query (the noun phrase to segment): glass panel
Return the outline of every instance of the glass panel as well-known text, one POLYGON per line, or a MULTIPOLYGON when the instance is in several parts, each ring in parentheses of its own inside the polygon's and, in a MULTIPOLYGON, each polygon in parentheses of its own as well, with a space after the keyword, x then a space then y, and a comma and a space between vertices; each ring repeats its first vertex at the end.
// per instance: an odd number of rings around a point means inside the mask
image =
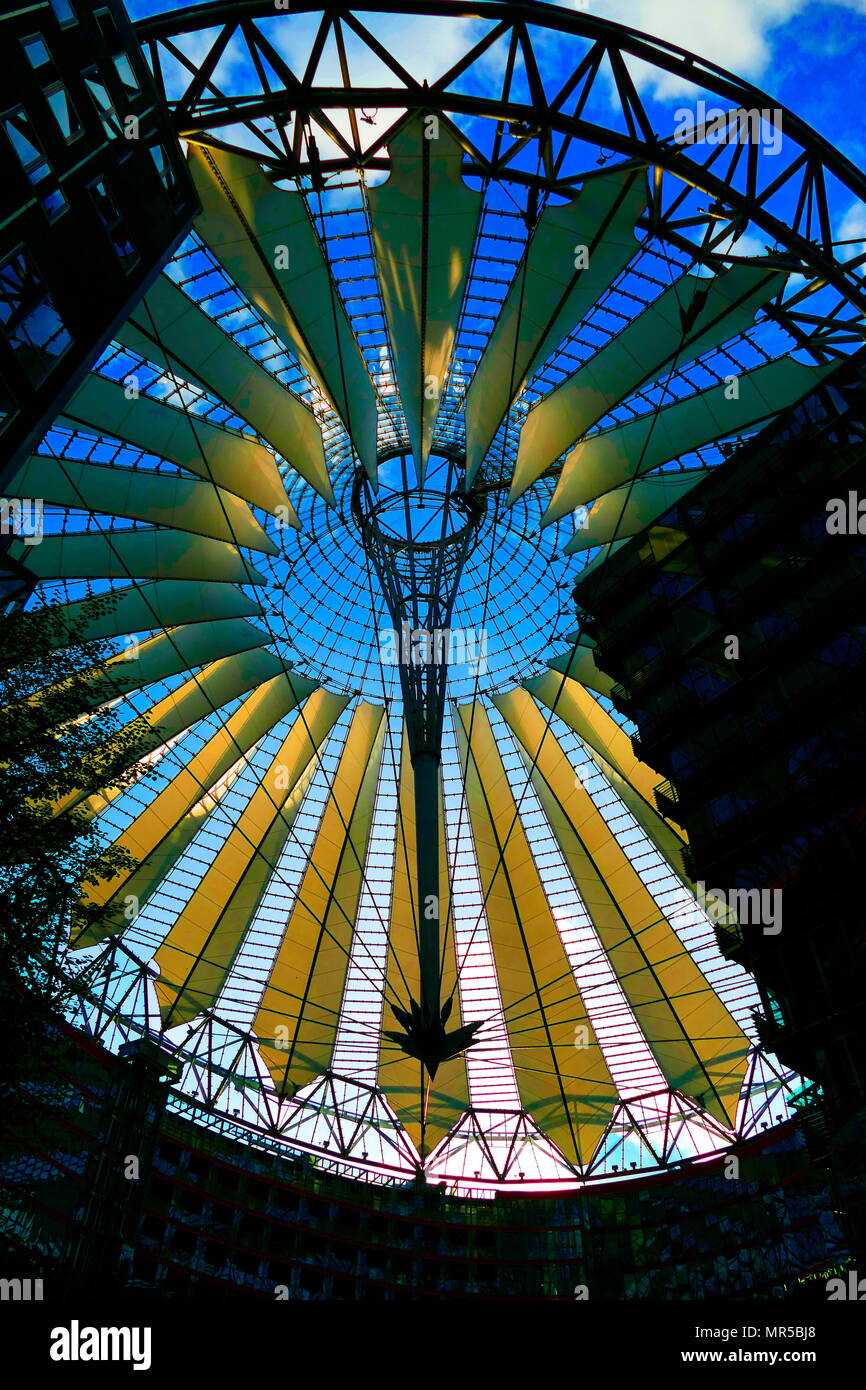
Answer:
POLYGON ((100 179, 91 184, 91 192, 101 221, 111 237, 115 252, 124 270, 128 271, 138 262, 139 257, 134 245, 128 234, 125 222, 104 179, 100 179))
POLYGON ((81 133, 82 128, 78 115, 66 89, 59 83, 46 90, 46 97, 57 122, 66 140, 71 140, 81 133))
POLYGON ((151 155, 162 182, 168 192, 173 192, 176 187, 176 178, 175 173, 164 147, 160 145, 150 147, 151 155))
POLYGON ((67 209, 68 203, 61 189, 57 186, 46 186, 39 190, 40 203, 51 221, 56 219, 67 209))
POLYGON ((99 74, 97 69, 91 67, 84 75, 87 87, 90 92, 108 138, 113 138, 122 135, 121 122, 106 87, 99 74))
POLYGON ((114 57, 114 65, 120 79, 127 93, 131 95, 137 95, 140 91, 140 86, 129 59, 124 53, 114 57))
POLYGON ((25 171, 31 179, 42 177, 49 171, 49 167, 41 150, 29 119, 22 110, 15 113, 4 121, 4 128, 25 171))
POLYGON ((69 0, 51 0, 52 9, 61 26, 65 26, 77 22, 77 16, 69 0))
POLYGON ((109 229, 119 214, 112 195, 109 191, 104 179, 100 178, 92 184, 91 189, 97 209, 104 226, 109 229))
POLYGON ((50 62, 50 55, 46 45, 41 36, 35 35, 22 40, 22 47, 32 67, 38 68, 50 62))
POLYGON ((51 369, 57 359, 68 349, 72 340, 48 290, 24 252, 20 250, 0 268, 0 328, 31 381, 38 385, 51 369))
POLYGON ((66 199, 41 148, 32 125, 22 108, 3 119, 3 127, 31 184, 36 192, 43 208, 52 220, 61 214, 68 206, 66 199))

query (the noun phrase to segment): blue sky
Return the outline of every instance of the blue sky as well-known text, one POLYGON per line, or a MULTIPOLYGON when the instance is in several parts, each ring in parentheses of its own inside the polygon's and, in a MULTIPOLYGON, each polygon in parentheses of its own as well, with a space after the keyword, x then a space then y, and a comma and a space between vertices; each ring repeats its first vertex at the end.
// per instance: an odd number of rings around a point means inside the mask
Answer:
POLYGON ((684 46, 755 83, 806 120, 860 166, 866 164, 866 135, 863 128, 866 109, 866 0, 593 0, 589 11, 684 46))
MULTIPOLYGON (((866 108, 866 0, 589 0, 585 10, 684 46, 755 82, 811 123, 861 167, 866 163, 866 136, 863 119, 866 108)), ((395 53, 403 49, 409 56, 425 48, 429 35, 424 21, 410 21, 395 27, 395 53)), ((132 18, 180 8, 159 0, 126 0, 132 18)), ((470 20, 453 27, 464 31, 470 20)), ((578 8, 571 0, 563 8, 578 8)))

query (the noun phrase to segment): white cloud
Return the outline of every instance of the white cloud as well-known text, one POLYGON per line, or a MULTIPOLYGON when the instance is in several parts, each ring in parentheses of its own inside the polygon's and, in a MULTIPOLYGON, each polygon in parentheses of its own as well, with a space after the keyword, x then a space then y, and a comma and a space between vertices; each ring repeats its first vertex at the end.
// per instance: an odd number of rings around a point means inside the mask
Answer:
MULTIPOLYGON (((773 31, 787 23, 808 8, 818 8, 814 0, 589 0, 588 6, 576 6, 573 0, 557 0, 566 9, 577 9, 626 26, 652 37, 673 43, 730 71, 740 77, 757 82, 771 69, 773 55, 773 31)), ((629 65, 635 81, 658 99, 666 100, 691 90, 691 83, 632 60, 629 65)), ((823 0, 827 5, 837 5, 866 14, 866 0, 823 0)))
POLYGON ((757 77, 766 67, 772 54, 767 35, 775 27, 785 23, 805 4, 805 0, 704 0, 698 4, 691 0, 596 0, 592 12, 640 30, 654 37, 670 41, 741 75, 757 77))
POLYGON ((845 261, 866 253, 866 206, 858 201, 851 205, 840 223, 838 231, 838 240, 842 242, 849 242, 853 244, 838 246, 837 255, 841 260, 845 261))

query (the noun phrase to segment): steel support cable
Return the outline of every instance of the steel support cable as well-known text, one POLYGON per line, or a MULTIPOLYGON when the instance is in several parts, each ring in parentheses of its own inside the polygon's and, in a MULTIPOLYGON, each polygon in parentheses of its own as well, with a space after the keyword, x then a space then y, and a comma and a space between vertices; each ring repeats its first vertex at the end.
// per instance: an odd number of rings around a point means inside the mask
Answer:
MULTIPOLYGON (((498 871, 503 864, 505 852, 511 835, 520 817, 520 808, 529 788, 545 738, 550 730, 555 709, 564 688, 568 672, 562 674, 552 705, 545 718, 545 725, 536 753, 530 761, 522 791, 516 801, 516 809, 510 825, 498 854, 488 890, 484 895, 481 909, 473 934, 479 927, 482 914, 486 911, 486 904, 498 871)), ((634 475, 629 482, 621 514, 617 521, 610 545, 614 542, 633 488, 638 479, 640 465, 650 441, 664 398, 684 344, 688 329, 682 304, 680 310, 682 325, 680 345, 671 363, 664 387, 659 396, 647 436, 644 442, 634 475)), ((673 1002, 668 996, 657 977, 655 969, 645 955, 636 934, 630 934, 638 945, 653 979, 661 995, 673 1009, 673 1002)), ((700 1057, 696 1053, 692 1040, 683 1028, 683 1035, 711 1089, 715 1093, 715 1088, 700 1057)), ((463 797, 465 801, 465 781, 468 770, 468 761, 471 749, 471 736, 475 707, 474 698, 470 718, 470 727, 467 743, 467 761, 463 776, 464 782, 463 797)), ((672 279, 672 284, 679 300, 679 280, 672 279)), ((542 1000, 538 998, 539 1007, 543 1009, 542 1000)), ((542 881, 542 886, 547 898, 547 891, 542 881)), ((506 1010, 502 1010, 500 1015, 504 1018, 506 1010)), ((619 904, 616 904, 618 911, 622 914, 619 904)), ((667 252, 662 241, 662 246, 667 257, 667 252)), ((597 576, 596 584, 600 581, 597 576)), ((683 951, 687 953, 684 946, 683 951)))
MULTIPOLYGON (((509 396, 513 391, 519 341, 519 331, 523 311, 530 243, 532 234, 531 229, 523 254, 521 282, 510 374, 509 396)), ((495 495, 493 526, 490 537, 490 555, 484 590, 481 631, 485 630, 490 593, 493 561, 496 550, 496 528, 499 518, 501 495, 498 490, 495 495)), ((480 667, 476 672, 472 693, 469 729, 467 736, 467 750, 471 744, 481 674, 480 667)), ((468 770, 468 750, 467 765, 464 769, 458 816, 458 824, 455 836, 459 840, 466 797, 465 783, 468 770)), ((481 908, 464 953, 468 953, 474 942, 486 905, 488 894, 484 894, 481 908)), ((510 421, 510 406, 505 418, 505 427, 502 435, 501 458, 500 463, 504 464, 510 421)), ((491 888, 501 861, 500 854, 491 882, 491 888)), ((451 996, 458 986, 459 968, 451 996)), ((541 155, 539 151, 536 174, 541 164, 541 155)), ((479 470, 483 473, 483 460, 479 470)), ((449 901, 449 914, 452 908, 449 901)), ((507 839, 502 854, 507 845, 507 839)))
MULTIPOLYGON (((390 545, 387 534, 373 518, 366 526, 360 499, 369 496, 369 487, 358 475, 352 509, 367 541, 365 548, 369 586, 371 549, 392 620, 399 623, 408 602, 414 631, 420 627, 434 630, 449 622, 463 559, 475 523, 472 517, 448 540, 454 464, 450 462, 442 502, 420 528, 422 534, 440 516, 439 539, 420 544, 414 531, 409 503, 410 488, 405 453, 401 459, 403 489, 395 500, 402 500, 407 541, 390 545), (423 586, 415 563, 417 550, 427 555, 423 586), (409 576, 403 575, 396 555, 405 550, 409 576), (428 611, 422 615, 418 602, 420 593, 427 593, 428 611), (445 565, 450 547, 459 547, 452 564, 445 565)), ((417 905, 409 866, 410 899, 421 975, 421 1016, 425 1036, 428 1027, 436 1031, 442 1028, 440 994, 441 976, 438 944, 430 970, 432 941, 424 936, 424 924, 420 917, 420 902, 439 901, 443 860, 430 850, 439 840, 438 747, 441 737, 442 701, 446 667, 438 663, 434 652, 433 677, 412 682, 401 660, 401 685, 404 692, 417 817, 415 835, 419 882, 417 905), (419 793, 419 767, 424 769, 424 781, 419 793), (433 780, 428 774, 435 763, 433 780)), ((404 846, 406 837, 400 804, 399 828, 404 846)), ((438 942, 438 915, 426 916, 424 921, 435 923, 438 942)), ((410 993, 410 1015, 416 1008, 410 993)))
MULTIPOLYGON (((420 620, 418 605, 418 580, 415 567, 415 554, 412 542, 413 535, 409 507, 409 489, 404 455, 401 461, 406 532, 408 541, 407 550, 412 608, 415 629, 419 628, 420 620)), ((442 509, 442 527, 434 573, 431 579, 431 591, 429 597, 431 622, 439 617, 435 599, 441 588, 444 566, 444 548, 448 517, 448 498, 446 495, 442 509)), ((437 755, 437 763, 441 756, 441 721, 444 714, 444 682, 446 675, 441 683, 443 688, 436 694, 435 728, 426 727, 431 716, 431 712, 428 707, 429 691, 427 698, 422 697, 422 708, 426 710, 424 739, 425 745, 432 739, 434 744, 439 747, 440 751, 437 755)), ((429 157, 425 144, 423 169, 424 183, 422 217, 422 270, 426 266, 427 244, 427 208, 429 171, 428 166, 429 157)), ((438 983, 435 990, 436 1012, 438 1017, 440 1002, 440 993, 447 947, 447 921, 437 953, 438 959, 438 983)), ((413 898, 411 866, 407 866, 409 871, 410 901, 412 908, 417 950, 419 954, 419 961, 422 961, 422 944, 420 920, 420 897, 416 908, 413 898)), ((452 590, 448 607, 450 612, 456 593, 456 588, 465 555, 465 546, 463 554, 457 558, 457 569, 449 586, 452 590)), ((402 818, 398 783, 398 840, 396 850, 399 854, 400 834, 405 847, 405 831, 402 818)), ((368 584, 371 584, 369 546, 365 545, 365 558, 368 576, 368 584)), ((447 839, 440 850, 445 857, 446 871, 449 877, 447 839)), ((422 341, 419 389, 423 384, 423 343, 422 341)), ((421 828, 418 824, 416 815, 416 844, 420 848, 421 828)), ((452 895, 449 893, 449 908, 448 915, 450 919, 452 895)), ((439 885, 437 880, 435 897, 438 903, 439 885)), ((425 276, 422 291, 426 292, 426 278, 425 276)), ((395 591, 395 611, 392 615, 392 620, 397 612, 395 591)), ((419 879, 418 892, 422 893, 422 887, 419 879)), ((416 468, 420 469, 420 459, 416 463, 416 468)), ((423 982, 424 977, 422 972, 422 994, 424 993, 423 982)), ((441 860, 437 872, 441 872, 441 860)), ((387 604, 389 611, 392 604, 387 604)))
MULTIPOLYGON (((341 340, 339 332, 336 287, 328 256, 326 232, 321 251, 327 268, 333 326, 343 391, 347 404, 349 441, 353 444, 350 399, 347 385, 341 340)), ((291 1065, 308 998, 322 941, 324 934, 334 941, 333 935, 316 914, 312 914, 320 928, 295 1029, 295 1036, 287 1056, 285 1072, 286 1076, 291 1065)), ((383 919, 378 902, 366 874, 366 860, 362 863, 336 800, 332 799, 328 804, 332 804, 337 811, 344 830, 344 845, 350 846, 360 870, 363 886, 367 888, 368 899, 373 905, 386 941, 390 934, 390 924, 383 919)), ((345 910, 338 905, 351 930, 350 945, 348 949, 341 946, 347 958, 347 967, 358 963, 353 948, 355 943, 360 942, 378 972, 378 963, 369 945, 355 928, 357 923, 350 922, 345 910)), ((384 703, 383 717, 386 722, 386 735, 390 738, 388 701, 384 703)), ((319 218, 324 232, 325 225, 320 191, 318 195, 319 218)), ((388 986, 386 970, 380 977, 383 1000, 388 986)), ((378 981, 367 977, 364 968, 359 966, 362 975, 375 991, 378 981)), ((344 980, 344 993, 338 1016, 338 1023, 344 1019, 345 984, 344 980)), ((328 890, 328 911, 334 900, 334 883, 328 890)), ((259 1008, 268 987, 266 983, 262 990, 259 1008)), ((308 857, 307 863, 311 867, 312 859, 308 857)))
MULTIPOLYGON (((145 299, 144 303, 154 334, 155 340, 166 359, 169 374, 180 399, 197 447, 207 468, 207 457, 193 422, 193 418, 180 388, 180 384, 170 364, 173 359, 162 340, 150 309, 145 299)), ((329 791, 329 799, 325 805, 332 804, 336 810, 346 841, 351 847, 362 876, 362 882, 368 889, 371 899, 375 902, 366 874, 365 867, 362 863, 349 834, 349 825, 335 799, 331 800, 329 791)), ((302 724, 314 750, 313 755, 319 772, 326 778, 322 754, 312 735, 304 713, 303 707, 300 703, 296 708, 296 717, 302 724)), ((262 617, 268 630, 270 645, 276 646, 283 668, 283 672, 291 684, 291 676, 281 652, 279 640, 272 632, 268 613, 262 612, 262 617)), ((218 493, 220 504, 226 524, 236 545, 240 548, 238 540, 221 494, 218 493)), ((314 912, 310 914, 324 932, 350 957, 350 951, 341 945, 314 912)), ((279 817, 285 824, 285 817, 282 809, 267 787, 260 783, 279 817)), ((258 851, 271 871, 271 877, 280 882, 277 866, 270 858, 258 851)), ((320 879, 323 887, 329 887, 324 877, 309 857, 305 855, 308 864, 320 879)), ((348 925, 352 926, 347 913, 338 903, 337 905, 348 925)), ((329 909, 333 901, 333 885, 329 890, 329 909)), ((298 835, 293 826, 289 825, 289 837, 298 835)), ((250 837, 244 836, 252 847, 253 843, 250 837)), ((235 747, 239 746, 234 738, 235 747)), ((304 851, 299 843, 298 848, 304 851)), ((234 829, 241 830, 238 825, 234 829)), ((380 924, 384 927, 380 916, 380 924)))
MULTIPOLYGON (((150 320, 154 340, 167 360, 167 372, 182 403, 182 412, 186 417, 197 448, 209 474, 207 456, 193 422, 193 417, 186 402, 181 382, 171 365, 174 357, 166 348, 148 305, 144 299, 144 306, 150 320)), ((153 629, 161 630, 178 657, 183 662, 183 657, 175 638, 171 632, 164 628, 146 591, 142 592, 137 580, 128 564, 121 559, 121 565, 131 583, 138 591, 155 620, 153 629)), ((233 828, 247 843, 255 855, 264 860, 274 881, 288 890, 289 886, 278 865, 257 846, 250 836, 237 824, 233 822, 233 828)), ((326 776, 321 753, 312 737, 300 702, 295 708, 295 718, 301 721, 313 747, 318 769, 326 776)), ((89 511, 81 492, 65 465, 66 460, 58 459, 67 482, 78 498, 84 512, 89 511)), ((219 714, 219 707, 215 705, 202 684, 199 671, 191 675, 206 703, 211 706, 211 714, 219 714)), ((241 548, 223 499, 217 489, 217 494, 227 527, 240 553, 241 548)), ((285 823, 285 813, 264 783, 260 782, 258 787, 263 788, 278 817, 285 823)), ((324 925, 315 913, 310 913, 336 945, 348 955, 348 951, 324 925)), ((235 736, 230 734, 230 738, 240 757, 247 761, 251 750, 243 750, 235 736)), ((279 648, 278 640, 271 631, 267 615, 262 613, 271 643, 279 648)), ((98 531, 105 536, 110 536, 113 532, 97 520, 98 531)), ((348 832, 348 826, 339 808, 334 801, 344 831, 348 832)), ((291 685, 291 674, 280 654, 284 674, 291 685)), ((195 778, 204 796, 211 789, 199 779, 195 778)), ((324 886, 329 886, 321 872, 308 860, 324 886)), ((229 814, 219 802, 214 811, 223 815, 229 814)), ((297 831, 289 825, 289 836, 297 838, 297 831)), ((347 922, 351 926, 348 916, 341 907, 340 909, 347 922)), ((198 952, 195 959, 202 960, 207 959, 198 952)), ((363 877, 364 869, 355 851, 363 877)), ((297 842, 302 854, 304 848, 297 842)))
MULTIPOLYGON (((494 503, 494 515, 490 532, 490 552, 483 594, 481 629, 482 634, 486 629, 492 578, 493 562, 496 552, 497 525, 501 506, 501 496, 497 492, 494 503)), ((440 990, 444 972, 445 954, 448 937, 448 929, 454 910, 454 893, 449 895, 449 901, 439 954, 439 972, 440 990)), ((470 742, 481 674, 481 663, 479 658, 474 678, 469 734, 470 742)), ((450 1005, 458 988, 461 971, 455 933, 452 927, 452 933, 455 937, 455 978, 448 999, 450 1005)), ((518 328, 522 314, 528 262, 528 250, 524 255, 518 317, 518 328)), ((459 844, 461 836, 463 812, 465 801, 465 774, 464 770, 464 784, 459 807, 455 842, 459 844)), ((516 330, 511 365, 511 381, 513 386, 519 338, 519 334, 516 330)), ((471 948, 481 920, 480 914, 464 952, 464 957, 471 948)), ((502 446, 503 462, 509 426, 509 418, 507 414, 502 446)))
MULTIPOLYGON (((488 608, 493 562, 496 550, 496 529, 500 519, 500 497, 497 491, 494 504, 494 515, 490 539, 490 555, 484 589, 484 596, 482 606, 482 633, 485 629, 488 608)), ((474 712, 481 672, 480 667, 476 672, 472 695, 472 710, 470 716, 470 740, 474 718, 474 712)), ((461 795, 457 826, 454 836, 458 843, 461 836, 465 795, 461 795)), ((479 227, 483 217, 483 197, 492 178, 488 174, 482 182, 482 202, 479 214, 479 227)), ((517 350, 518 334, 515 332, 515 344, 512 357, 511 375, 513 380, 517 350)), ((506 187, 506 193, 514 204, 516 210, 525 216, 524 210, 520 208, 510 189, 506 187)), ((453 909, 453 898, 450 902, 444 932, 446 937, 453 909)), ((524 258, 524 270, 518 319, 522 313, 523 289, 525 283, 526 263, 524 258)), ((473 251, 473 265, 477 263, 480 251, 477 238, 473 251)), ((503 462, 508 430, 508 417, 506 417, 506 424, 502 447, 503 462)), ((467 278, 466 294, 467 298, 472 279, 472 270, 467 278)), ((467 950, 471 947, 478 924, 476 923, 467 950)), ((452 998, 457 985, 456 980, 451 992, 452 998)), ((541 156, 539 155, 537 170, 540 166, 541 156)))
MULTIPOLYGON (((398 851, 397 847, 401 841, 406 847, 406 837, 402 803, 400 792, 400 773, 398 772, 389 718, 387 730, 387 735, 396 792, 397 812, 395 855, 398 851)), ((407 878, 416 948, 420 951, 420 941, 411 869, 407 858, 407 878)), ((376 621, 376 605, 373 590, 369 550, 364 544, 365 567, 374 625, 376 621)), ((384 670, 380 653, 379 664, 379 673, 383 694, 383 701, 388 712, 390 701, 386 693, 384 670)), ((404 972, 398 961, 398 966, 410 1001, 411 993, 404 972)), ((382 603, 388 608, 383 594, 382 603)), ((388 936, 390 941, 390 922, 388 936)), ((402 721, 405 723, 405 712, 402 721)))

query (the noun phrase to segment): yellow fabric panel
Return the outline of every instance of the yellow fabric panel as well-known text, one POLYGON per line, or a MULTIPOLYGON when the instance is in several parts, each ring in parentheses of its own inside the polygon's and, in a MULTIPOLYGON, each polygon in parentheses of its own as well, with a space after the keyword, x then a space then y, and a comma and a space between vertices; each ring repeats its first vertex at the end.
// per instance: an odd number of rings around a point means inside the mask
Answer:
MULTIPOLYGON (((397 1027, 388 1005, 396 999, 405 1009, 410 998, 418 1002, 421 990, 417 924, 418 917, 417 846, 413 775, 405 726, 401 752, 398 814, 385 993, 385 1028, 397 1027)), ((421 1083, 421 1063, 403 1053, 395 1043, 382 1039, 379 1066, 379 1082, 401 1122, 420 1149, 424 1117, 424 1146, 428 1153, 453 1126, 470 1103, 465 1055, 442 1063, 426 1094, 427 1078, 421 1083)), ((439 878, 439 920, 442 957, 441 1002, 453 996, 453 1009, 445 1027, 451 1031, 463 1025, 457 976, 453 923, 450 918, 450 890, 441 781, 440 777, 439 804, 440 873, 439 878)))
POLYGON ((383 708, 362 701, 355 711, 305 873, 254 1024, 262 1055, 281 1095, 315 1078, 331 1064, 361 890, 386 725, 383 708))
POLYGON ((259 685, 218 731, 115 841, 126 849, 136 864, 84 889, 83 900, 100 905, 111 904, 111 913, 98 933, 72 934, 75 950, 123 930, 129 925, 124 913, 128 896, 136 898, 141 905, 155 891, 201 828, 222 794, 221 781, 245 754, 306 695, 309 683, 299 684, 282 673, 259 685))
POLYGON ((376 478, 376 398, 367 367, 338 294, 334 291, 328 266, 302 196, 275 188, 251 157, 189 145, 189 167, 203 208, 194 228, 249 300, 256 306, 334 406, 348 430, 370 478, 376 478))
POLYGON ((466 394, 467 477, 471 482, 500 425, 524 384, 580 321, 639 249, 633 229, 645 206, 643 173, 631 168, 588 180, 572 203, 547 207, 540 217, 466 394), (582 267, 579 247, 586 247, 588 264, 582 267))
MULTIPOLYGON (((137 653, 112 657, 102 666, 95 667, 86 673, 86 691, 82 690, 82 711, 95 707, 128 692, 220 658, 263 646, 268 635, 244 619, 219 619, 208 622, 186 624, 166 631, 140 642, 137 653)), ((269 674, 281 669, 281 662, 269 653, 263 653, 274 663, 274 669, 269 674)))
POLYGON ((593 652, 593 645, 580 640, 570 651, 549 660, 547 664, 552 670, 568 676, 600 694, 608 696, 616 682, 597 666, 593 652))
MULTIPOLYGON (((549 671, 540 676, 528 679, 522 683, 524 687, 550 708, 596 752, 600 754, 640 790, 644 798, 651 801, 654 789, 663 779, 635 755, 630 738, 598 701, 575 680, 549 671)), ((502 699, 509 701, 513 692, 508 692, 502 699)), ((494 702, 500 707, 498 697, 494 702)))
POLYGON ((320 428, 310 407, 290 392, 164 274, 158 278, 126 324, 115 334, 117 340, 147 359, 186 379, 200 382, 257 431, 282 457, 326 499, 333 502, 333 491, 327 471, 320 428))
POLYGON ((643 384, 666 375, 674 362, 680 367, 749 328, 759 308, 779 293, 787 274, 758 266, 734 266, 709 280, 684 275, 613 337, 611 341, 532 408, 523 423, 509 502, 514 500, 577 439, 643 384), (692 308, 698 296, 706 296, 684 334, 682 312, 692 308))
POLYGON ((260 609, 255 601, 233 585, 213 581, 159 580, 132 584, 114 591, 116 598, 105 612, 97 612, 93 599, 85 598, 64 605, 67 621, 74 640, 83 642, 99 638, 109 638, 209 620, 260 615, 260 609))
POLYGON ((279 547, 269 538, 244 501, 204 480, 150 470, 107 466, 76 460, 39 456, 30 457, 6 489, 7 496, 40 497, 45 503, 69 507, 171 527, 271 554, 279 554, 279 547))
POLYGON ((424 117, 416 113, 405 122, 388 146, 391 170, 387 181, 368 190, 374 244, 383 302, 394 352, 396 376, 414 458, 422 481, 433 438, 433 431, 453 347, 468 271, 482 196, 464 185, 461 174, 462 150, 443 118, 439 120, 437 138, 426 139, 424 117), (437 384, 435 392, 427 387, 431 376, 437 384))
POLYGON ((457 707, 456 727, 461 764, 465 771, 466 797, 503 1008, 519 1092, 523 1105, 570 1160, 585 1164, 590 1160, 616 1103, 616 1090, 589 1020, 533 858, 485 708, 480 702, 457 707), (575 1029, 585 1025, 591 1041, 588 1046, 575 1047, 575 1029))
MULTIPOLYGON (((123 741, 130 729, 138 733, 136 746, 138 759, 157 750, 204 718, 232 701, 257 684, 273 675, 274 660, 269 653, 262 650, 219 659, 209 664, 106 741, 102 748, 105 754, 123 741)), ((122 788, 114 787, 89 795, 79 789, 71 792, 54 804, 54 814, 59 814, 82 802, 81 813, 89 816, 101 814, 109 802, 121 794, 122 788)), ((293 683, 300 694, 315 689, 314 683, 295 676, 293 683)), ((89 778, 83 777, 85 785, 94 785, 89 778)), ((86 760, 83 771, 87 772, 89 764, 86 760)))
POLYGON ((128 400, 124 384, 90 373, 64 409, 64 420, 116 437, 186 469, 198 477, 207 479, 271 514, 277 514, 277 508, 291 508, 273 455, 260 443, 248 436, 221 429, 197 415, 189 416, 182 410, 145 394, 128 400))
POLYGON ((317 752, 345 705, 345 699, 320 689, 310 696, 256 789, 153 960, 160 972, 155 988, 165 1026, 188 1021, 215 1004, 265 892, 316 768, 317 752))
POLYGON ((581 897, 637 1021, 669 1085, 691 1096, 702 1096, 705 1109, 724 1124, 733 1124, 750 1045, 748 1039, 706 980, 653 899, 586 790, 576 781, 574 770, 530 695, 519 689, 503 701, 502 714, 521 745, 528 765, 532 764, 532 782, 581 897))
MULTIPOLYGON (((398 1119, 423 1158, 428 1158, 438 1144, 454 1127, 469 1105, 465 1055, 441 1063, 432 1082, 419 1060, 399 1055, 396 1045, 384 1040, 383 1045, 395 1058, 393 1065, 386 1060, 381 1064, 379 1083, 398 1119)), ((453 1013, 446 1026, 449 1031, 456 1025, 453 1013)))
POLYGON ((570 511, 629 480, 711 442, 737 433, 770 417, 812 391, 836 364, 831 362, 821 367, 804 366, 787 357, 744 372, 737 379, 738 398, 726 398, 726 392, 734 389, 732 385, 717 385, 582 440, 566 457, 557 489, 541 522, 545 527, 570 511))
MULTIPOLYGON (((656 807, 654 791, 665 779, 635 755, 630 738, 594 697, 579 683, 549 670, 542 675, 523 682, 525 688, 577 733, 640 825, 679 876, 684 877, 682 849, 688 840, 684 832, 673 820, 662 817, 656 807)), ((498 708, 502 708, 499 697, 493 697, 498 708)))
POLYGON ((40 579, 69 578, 167 578, 209 580, 256 585, 264 584, 266 580, 233 544, 160 527, 151 529, 107 531, 103 533, 71 533, 61 536, 47 536, 37 545, 29 546, 16 538, 9 552, 40 579))
POLYGON ((710 470, 701 468, 665 472, 642 478, 608 492, 592 503, 588 515, 582 517, 573 536, 563 549, 566 555, 636 535, 653 522, 706 477, 710 470))

